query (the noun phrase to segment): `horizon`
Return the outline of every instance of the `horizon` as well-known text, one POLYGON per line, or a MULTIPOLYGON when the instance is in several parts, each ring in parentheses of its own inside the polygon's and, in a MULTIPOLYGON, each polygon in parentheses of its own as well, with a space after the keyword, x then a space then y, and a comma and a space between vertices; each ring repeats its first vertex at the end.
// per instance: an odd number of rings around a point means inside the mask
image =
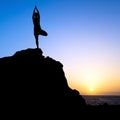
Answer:
POLYGON ((0 29, 1 36, 0 37, 0 58, 13 55, 15 52, 29 48, 36 48, 35 39, 33 33, 33 28, 32 15, 35 4, 40 12, 41 19, 40 20, 41 27, 48 32, 48 36, 39 36, 39 45, 42 51, 44 56, 49 56, 54 59, 61 62, 63 64, 63 68, 68 84, 71 88, 79 91, 81 95, 120 95, 120 14, 120 0, 99 0, 63 0, 59 1, 53 0, 36 0, 32 1, 26 0, 17 0, 19 1, 11 0, 1 1, 0 8, 0 17, 1 15, 0 24, 1 28, 0 29))

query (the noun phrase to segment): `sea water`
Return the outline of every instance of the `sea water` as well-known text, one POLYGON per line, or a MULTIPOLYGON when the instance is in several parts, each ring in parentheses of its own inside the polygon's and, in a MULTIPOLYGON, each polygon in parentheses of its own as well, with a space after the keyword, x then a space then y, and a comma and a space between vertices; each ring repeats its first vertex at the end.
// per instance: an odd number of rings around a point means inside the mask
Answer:
POLYGON ((115 95, 112 96, 108 95, 110 96, 106 95, 107 96, 101 95, 83 95, 84 99, 85 99, 87 104, 90 105, 102 105, 106 103, 109 105, 120 105, 120 96, 113 96, 115 95))

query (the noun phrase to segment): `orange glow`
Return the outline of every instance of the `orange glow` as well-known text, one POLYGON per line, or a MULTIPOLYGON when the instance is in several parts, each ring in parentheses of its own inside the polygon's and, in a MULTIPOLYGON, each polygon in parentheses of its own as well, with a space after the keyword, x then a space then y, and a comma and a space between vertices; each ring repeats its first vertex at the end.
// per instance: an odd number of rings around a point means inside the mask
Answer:
POLYGON ((91 87, 89 90, 90 92, 94 92, 94 88, 91 87))
POLYGON ((73 74, 73 72, 72 71, 68 71, 68 75, 66 72, 66 77, 68 81, 69 86, 73 88, 73 89, 77 89, 80 93, 80 94, 85 95, 120 95, 120 76, 117 71, 116 73, 113 69, 113 72, 110 68, 109 70, 101 67, 99 66, 98 68, 90 67, 88 65, 88 68, 81 70, 82 71, 78 70, 73 74), (77 71, 80 71, 80 72, 79 74, 77 71))

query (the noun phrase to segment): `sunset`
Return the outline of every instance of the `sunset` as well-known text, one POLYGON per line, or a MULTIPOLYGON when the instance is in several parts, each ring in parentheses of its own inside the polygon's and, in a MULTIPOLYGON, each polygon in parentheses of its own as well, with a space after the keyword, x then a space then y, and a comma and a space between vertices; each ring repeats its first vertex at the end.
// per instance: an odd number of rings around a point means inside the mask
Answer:
POLYGON ((113 118, 115 120, 120 118, 120 41, 120 0, 0 0, 0 77, 1 99, 1 118, 8 119, 21 119, 25 118, 34 120, 39 119, 50 119, 54 120, 54 118, 65 119, 73 118, 74 120, 81 119, 109 119, 113 118))
POLYGON ((28 48, 36 48, 33 32, 32 13, 36 4, 40 12, 41 18, 41 25, 48 33, 48 37, 39 36, 39 45, 43 52, 43 56, 49 56, 58 61, 62 63, 66 78, 69 85, 72 89, 77 89, 81 95, 120 95, 120 1, 118 0, 57 0, 0 0, 0 17, 1 15, 0 24, 1 28, 0 29, 0 57, 10 56, 14 54, 16 51, 28 48))

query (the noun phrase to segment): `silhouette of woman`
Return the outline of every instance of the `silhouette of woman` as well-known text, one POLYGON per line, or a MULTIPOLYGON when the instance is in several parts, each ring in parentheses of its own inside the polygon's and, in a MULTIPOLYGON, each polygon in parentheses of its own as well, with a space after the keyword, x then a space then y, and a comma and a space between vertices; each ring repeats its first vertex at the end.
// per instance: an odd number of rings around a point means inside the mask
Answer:
POLYGON ((47 36, 48 35, 46 31, 42 30, 40 24, 40 15, 38 10, 36 6, 35 6, 32 17, 33 22, 34 26, 34 34, 36 41, 36 45, 38 49, 39 47, 38 38, 38 34, 39 35, 47 36))

